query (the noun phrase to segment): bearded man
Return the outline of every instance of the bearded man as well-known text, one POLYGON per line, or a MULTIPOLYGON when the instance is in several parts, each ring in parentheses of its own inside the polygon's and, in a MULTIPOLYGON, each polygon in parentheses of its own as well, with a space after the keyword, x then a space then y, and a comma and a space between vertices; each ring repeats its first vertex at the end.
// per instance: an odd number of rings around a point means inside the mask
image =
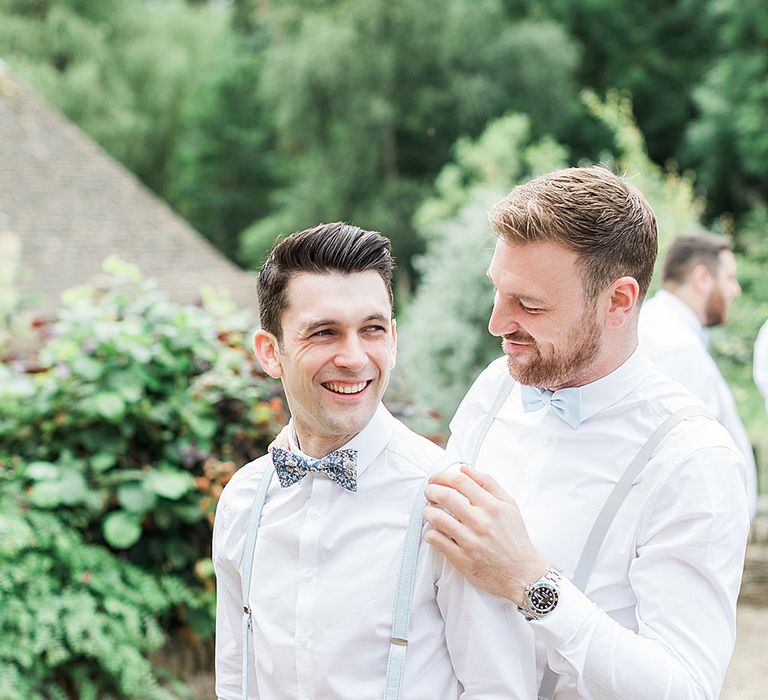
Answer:
POLYGON ((754 517, 757 495, 756 467, 751 442, 739 415, 733 395, 708 350, 707 329, 726 323, 730 304, 742 292, 736 277, 736 264, 729 239, 724 236, 702 233, 678 237, 671 245, 665 259, 662 276, 662 287, 641 309, 639 327, 641 344, 658 368, 685 387, 706 404, 714 416, 728 431, 745 458, 744 478, 750 512, 750 520, 754 517))
POLYGON ((449 448, 466 464, 486 470, 448 471, 432 476, 424 516, 433 525, 424 538, 473 583, 515 603, 535 636, 540 699, 617 698, 624 700, 713 700, 718 697, 735 641, 735 609, 749 524, 742 478, 743 458, 724 429, 688 391, 656 369, 638 347, 638 307, 648 288, 657 251, 657 225, 651 208, 639 192, 603 167, 561 169, 517 187, 490 212, 491 226, 498 239, 488 275, 496 293, 488 330, 501 338, 505 356, 492 363, 473 384, 452 421, 449 448))

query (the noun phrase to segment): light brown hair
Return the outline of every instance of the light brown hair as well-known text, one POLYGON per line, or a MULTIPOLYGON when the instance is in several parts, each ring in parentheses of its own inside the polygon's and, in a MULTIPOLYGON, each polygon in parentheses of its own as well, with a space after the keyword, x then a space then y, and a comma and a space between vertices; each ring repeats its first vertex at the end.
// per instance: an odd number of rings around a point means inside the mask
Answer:
POLYGON ((732 247, 730 239, 725 236, 701 232, 679 236, 673 241, 666 254, 662 274, 662 283, 667 284, 680 285, 685 283, 692 270, 699 265, 704 265, 713 276, 717 274, 720 264, 720 254, 724 251, 730 251, 732 247))
POLYGON ((547 241, 563 245, 577 254, 586 300, 592 300, 618 277, 629 275, 637 280, 640 290, 640 299, 644 298, 650 283, 657 252, 657 223, 651 207, 637 189, 603 166, 560 169, 516 187, 492 209, 489 215, 491 227, 495 234, 510 245, 547 241))

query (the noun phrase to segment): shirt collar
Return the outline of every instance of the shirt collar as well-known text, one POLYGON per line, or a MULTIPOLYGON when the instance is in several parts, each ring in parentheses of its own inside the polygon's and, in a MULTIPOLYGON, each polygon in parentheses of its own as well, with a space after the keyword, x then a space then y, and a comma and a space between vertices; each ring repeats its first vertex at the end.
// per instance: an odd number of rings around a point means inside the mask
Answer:
MULTIPOLYGON (((349 441, 337 449, 352 449, 357 451, 357 472, 359 476, 367 467, 372 464, 389 443, 395 431, 396 420, 381 402, 369 423, 356 435, 349 441)), ((298 440, 291 420, 290 424, 289 441, 291 451, 305 458, 313 459, 301 451, 298 445, 298 440)))
POLYGON ((683 301, 674 294, 664 289, 659 289, 654 296, 654 300, 666 307, 691 329, 701 341, 705 347, 708 346, 709 337, 707 331, 703 326, 694 311, 683 301))
POLYGON ((617 368, 607 375, 595 381, 581 387, 582 397, 582 403, 581 418, 582 422, 595 415, 616 403, 626 396, 641 383, 653 366, 644 352, 636 348, 633 353, 617 368))

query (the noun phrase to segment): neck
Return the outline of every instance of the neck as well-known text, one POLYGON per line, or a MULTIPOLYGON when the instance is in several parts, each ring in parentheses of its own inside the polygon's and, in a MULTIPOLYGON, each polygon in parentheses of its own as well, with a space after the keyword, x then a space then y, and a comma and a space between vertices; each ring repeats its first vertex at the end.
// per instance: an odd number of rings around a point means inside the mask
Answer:
POLYGON ((294 431, 298 446, 301 451, 308 456, 316 459, 320 459, 345 445, 355 436, 354 434, 346 435, 323 436, 313 432, 309 427, 300 425, 296 420, 294 423, 294 431))

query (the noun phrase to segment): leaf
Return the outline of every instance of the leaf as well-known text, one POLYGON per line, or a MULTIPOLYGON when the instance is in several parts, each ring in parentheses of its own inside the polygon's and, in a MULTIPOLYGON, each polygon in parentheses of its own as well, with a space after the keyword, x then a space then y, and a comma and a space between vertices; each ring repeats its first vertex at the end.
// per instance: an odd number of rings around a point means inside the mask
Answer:
POLYGON ((156 494, 172 500, 177 500, 193 488, 193 480, 189 474, 182 472, 167 470, 153 471, 147 476, 144 482, 144 487, 148 490, 156 494))
POLYGON ((95 395, 91 400, 94 411, 100 416, 111 422, 115 422, 122 418, 125 412, 125 404, 122 398, 116 392, 102 392, 95 395))
POLYGON ((30 501, 35 505, 42 508, 54 508, 60 505, 63 501, 63 487, 61 481, 43 481, 34 485, 30 492, 30 501))
POLYGON ((91 457, 90 462, 91 469, 95 472, 100 474, 108 470, 116 463, 117 457, 114 453, 108 452, 100 452, 91 457))
POLYGON ((142 530, 139 516, 121 511, 116 511, 107 515, 103 523, 102 531, 105 539, 109 545, 117 549, 126 549, 130 547, 138 541, 141 535, 142 530))
POLYGON ((82 355, 75 358, 72 363, 72 368, 75 374, 88 381, 94 381, 100 377, 104 370, 103 364, 91 357, 82 355))
POLYGON ((117 495, 120 505, 127 511, 142 514, 153 508, 157 502, 157 498, 156 494, 148 491, 140 484, 132 483, 120 485, 117 490, 117 495))
POLYGON ((62 469, 61 484, 61 499, 63 504, 70 505, 74 505, 83 502, 86 498, 88 491, 86 480, 80 472, 70 468, 62 469))
POLYGON ((60 470, 58 465, 48 462, 38 461, 30 463, 27 467, 25 474, 28 478, 37 481, 53 480, 58 478, 60 475, 60 470))

